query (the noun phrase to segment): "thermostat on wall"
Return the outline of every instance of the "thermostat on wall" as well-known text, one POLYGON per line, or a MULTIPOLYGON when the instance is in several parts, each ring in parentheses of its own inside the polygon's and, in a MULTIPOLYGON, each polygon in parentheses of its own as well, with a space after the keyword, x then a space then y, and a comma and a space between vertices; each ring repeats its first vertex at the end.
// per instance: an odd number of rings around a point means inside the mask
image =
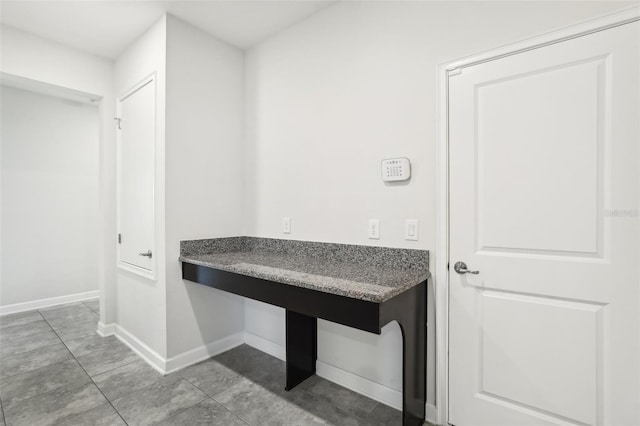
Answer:
POLYGON ((382 165, 381 169, 383 181, 399 181, 408 180, 411 175, 411 165, 409 159, 405 157, 400 157, 398 158, 394 158, 382 160, 382 165))

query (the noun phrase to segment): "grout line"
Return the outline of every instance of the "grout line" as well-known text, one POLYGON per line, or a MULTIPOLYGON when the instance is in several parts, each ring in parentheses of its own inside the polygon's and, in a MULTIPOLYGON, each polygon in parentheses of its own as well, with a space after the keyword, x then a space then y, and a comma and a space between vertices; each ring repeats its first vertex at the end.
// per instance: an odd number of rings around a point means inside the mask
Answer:
POLYGON ((99 311, 99 307, 98 306, 98 311, 95 310, 89 306, 86 302, 87 301, 82 301, 84 302, 80 302, 93 312, 97 314, 98 316, 100 315, 99 311))
MULTIPOLYGON (((248 426, 251 426, 251 423, 250 423, 238 414, 232 411, 222 403, 216 400, 215 397, 210 395, 181 374, 179 373, 187 369, 185 368, 177 371, 176 374, 189 383, 204 394, 207 398, 205 399, 210 399, 230 413, 248 426)), ((200 362, 212 360, 217 356, 212 356, 204 360, 200 362)), ((243 378, 249 380, 244 376, 236 372, 239 376, 243 378)), ((201 404, 202 402, 199 403, 195 405, 201 404)), ((223 393, 224 391, 217 394, 223 393)), ((219 363, 221 365, 225 364, 219 363)), ((236 385, 230 386, 232 387, 236 385)), ((172 418, 172 416, 168 418, 172 418)))
MULTIPOLYGON (((22 372, 1 378, 5 381, 14 378, 18 376, 35 372, 42 369, 46 368, 65 362, 72 360, 74 358, 69 358, 55 362, 30 370, 22 372)), ((62 344, 72 357, 73 357, 66 345, 62 344)), ((41 349, 46 348, 54 345, 49 345, 51 346, 47 346, 40 348, 36 349, 33 351, 41 349)), ((29 352, 24 352, 17 355, 22 355, 29 352)), ((24 399, 30 399, 31 397, 24 399)), ((48 391, 43 393, 48 393, 48 391)), ((33 395, 36 396, 38 395, 33 395)))
MULTIPOLYGON (((35 321, 30 323, 15 325, 7 327, 2 328, 2 331, 5 332, 14 328, 30 326, 32 326, 37 323, 42 322, 46 322, 46 320, 43 319, 42 321, 40 320, 35 321)), ((41 333, 42 331, 34 333, 27 335, 18 337, 12 336, 7 340, 6 341, 6 337, 3 341, 4 342, 10 341, 22 338, 27 338, 32 336, 33 335, 41 333)), ((47 321, 47 324, 51 329, 51 326, 47 321)), ((2 340, 1 337, 0 340, 2 340)))
MULTIPOLYGON (((180 375, 180 371, 184 371, 184 369, 180 370, 179 369, 176 373, 176 375, 180 377, 182 379, 193 386, 205 395, 206 399, 211 399, 224 407, 223 405, 219 403, 211 396, 206 392, 199 387, 181 374, 180 375)), ((195 405, 198 405, 203 402, 202 401, 197 404, 195 405)), ((181 412, 185 410, 180 411, 181 412)), ((170 418, 174 416, 169 417, 170 418)), ((212 358, 207 358, 210 359, 212 358)))
MULTIPOLYGON (((60 340, 70 353, 73 358, 84 372, 96 388, 102 395, 109 405, 113 408, 116 413, 121 418, 125 425, 129 425, 121 414, 107 397, 97 384, 93 378, 80 363, 75 355, 71 352, 66 344, 60 337, 56 331, 51 326, 45 318, 45 320, 53 330, 53 332, 57 335, 60 340)), ((94 407, 90 409, 77 414, 78 415, 85 413, 97 407, 94 407)), ((67 416, 62 419, 68 418, 73 416, 67 416)))
MULTIPOLYGON (((38 311, 34 311, 39 315, 41 319, 22 324, 12 325, 7 326, 3 327, 0 328, 0 332, 9 329, 16 327, 31 325, 33 325, 33 324, 44 320, 44 318, 40 312, 38 311)), ((31 315, 35 312, 30 312, 27 314, 31 315)))
MULTIPOLYGON (((27 353, 45 348, 50 347, 63 342, 56 342, 49 344, 26 351, 15 353, 13 353, 7 356, 3 356, 4 359, 11 358, 23 355, 27 353)), ((32 336, 35 336, 38 334, 36 334, 32 336)), ((27 337, 31 337, 31 336, 27 336, 27 337)))
MULTIPOLYGON (((119 365, 116 367, 111 368, 107 370, 101 371, 95 374, 96 377, 101 375, 123 367, 127 366, 136 362, 140 360, 133 360, 133 361, 125 363, 126 364, 119 365)), ((84 357, 96 352, 98 352, 99 351, 95 351, 81 356, 79 357, 84 357)))
MULTIPOLYGON (((150 386, 155 384, 166 376, 162 376, 157 380, 140 388, 136 389, 133 390, 125 394, 118 396, 115 400, 123 398, 141 390, 145 389, 150 386)), ((96 377, 112 371, 116 369, 130 365, 141 360, 137 359, 131 362, 96 374, 96 377)), ((111 401, 108 397, 107 400, 111 401)), ((153 371, 157 373, 155 370, 153 371)))
POLYGON ((251 424, 250 423, 240 416, 232 411, 223 404, 219 402, 212 397, 210 397, 211 400, 222 407, 228 412, 232 414, 233 416, 237 418, 242 422, 249 426, 251 424))
POLYGON ((4 407, 1 400, 0 401, 0 410, 2 413, 3 424, 6 425, 6 417, 4 411, 4 407))

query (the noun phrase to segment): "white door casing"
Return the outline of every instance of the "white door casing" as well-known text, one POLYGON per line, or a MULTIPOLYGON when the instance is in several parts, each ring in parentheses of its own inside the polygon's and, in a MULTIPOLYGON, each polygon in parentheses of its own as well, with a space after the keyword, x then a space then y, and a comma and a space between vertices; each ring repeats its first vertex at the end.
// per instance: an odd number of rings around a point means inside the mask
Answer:
POLYGON ((449 422, 456 425, 640 424, 640 344, 639 293, 640 229, 638 215, 640 153, 638 147, 639 87, 638 46, 640 24, 636 22, 464 68, 460 74, 449 76, 449 263, 449 422), (453 271, 453 263, 463 261, 479 275, 459 275, 453 271))
POLYGON ((141 275, 153 278, 155 260, 153 256, 154 248, 154 166, 156 111, 156 93, 155 76, 151 76, 135 86, 119 99, 118 108, 118 230, 120 237, 118 247, 119 267, 141 275), (150 253, 150 256, 141 255, 150 253))

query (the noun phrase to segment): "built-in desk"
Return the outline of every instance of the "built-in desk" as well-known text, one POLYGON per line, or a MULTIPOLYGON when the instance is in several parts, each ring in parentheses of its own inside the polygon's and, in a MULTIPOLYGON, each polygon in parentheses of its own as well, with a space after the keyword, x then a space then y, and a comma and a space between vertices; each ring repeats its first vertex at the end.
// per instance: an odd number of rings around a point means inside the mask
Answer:
POLYGON ((420 425, 424 421, 426 392, 426 283, 428 276, 428 251, 245 237, 234 237, 181 242, 182 278, 201 284, 285 308, 286 312, 286 390, 291 389, 315 373, 317 353, 317 317, 380 335, 382 327, 392 321, 397 321, 401 328, 403 341, 403 425, 420 425))

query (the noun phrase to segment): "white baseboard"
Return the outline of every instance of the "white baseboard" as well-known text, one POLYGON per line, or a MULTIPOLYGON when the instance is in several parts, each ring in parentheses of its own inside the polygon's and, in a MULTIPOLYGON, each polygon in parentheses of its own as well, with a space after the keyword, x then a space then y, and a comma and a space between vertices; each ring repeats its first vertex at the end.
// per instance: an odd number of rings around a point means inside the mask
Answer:
POLYGON ((163 357, 131 333, 118 324, 103 324, 101 321, 98 325, 97 333, 103 337, 113 335, 121 341, 144 360, 148 364, 157 371, 164 375, 174 372, 216 355, 244 343, 244 332, 240 332, 185 352, 176 356, 167 359, 163 357))
POLYGON ((286 360, 286 351, 284 346, 278 344, 264 338, 248 332, 244 332, 244 343, 281 360, 284 361, 286 360))
POLYGON ((434 425, 438 425, 438 413, 437 406, 428 402, 427 401, 426 408, 425 420, 430 423, 434 425))
MULTIPOLYGON (((322 362, 317 360, 316 365, 316 374, 319 376, 387 405, 400 410, 402 409, 402 393, 370 380, 322 362)), ((245 342, 246 344, 282 360, 286 360, 286 352, 285 347, 256 335, 245 331, 245 342)))
MULTIPOLYGON (((152 367, 162 374, 168 374, 184 368, 233 348, 243 343, 282 360, 286 359, 285 347, 256 335, 248 332, 240 332, 208 344, 193 349, 168 359, 162 357, 132 334, 117 324, 108 324, 98 323, 98 334, 105 336, 114 335, 136 353, 152 367)), ((399 410, 402 410, 402 392, 317 360, 316 367, 316 374, 321 377, 364 395, 374 400, 399 410)), ((437 409, 435 405, 427 403, 426 408, 426 420, 433 424, 437 424, 437 409)))
POLYGON ((239 332, 234 334, 205 345, 204 345, 170 358, 166 360, 166 375, 189 366, 231 349, 244 343, 244 332, 239 332))
POLYGON ((0 306, 0 316, 17 313, 39 309, 45 308, 53 306, 99 298, 99 290, 69 295, 37 300, 9 305, 0 306))
POLYGON ((118 324, 111 324, 106 327, 113 326, 114 328, 114 335, 122 342, 138 355, 153 368, 162 374, 166 374, 166 359, 152 349, 134 335, 126 330, 118 324))
POLYGON ((380 384, 363 377, 359 376, 323 362, 317 360, 316 365, 316 374, 321 377, 364 395, 372 399, 402 411, 402 393, 399 391, 380 384))
POLYGON ((104 324, 103 322, 99 322, 97 332, 100 336, 105 337, 113 335, 117 334, 116 333, 116 324, 110 323, 112 324, 104 324))

